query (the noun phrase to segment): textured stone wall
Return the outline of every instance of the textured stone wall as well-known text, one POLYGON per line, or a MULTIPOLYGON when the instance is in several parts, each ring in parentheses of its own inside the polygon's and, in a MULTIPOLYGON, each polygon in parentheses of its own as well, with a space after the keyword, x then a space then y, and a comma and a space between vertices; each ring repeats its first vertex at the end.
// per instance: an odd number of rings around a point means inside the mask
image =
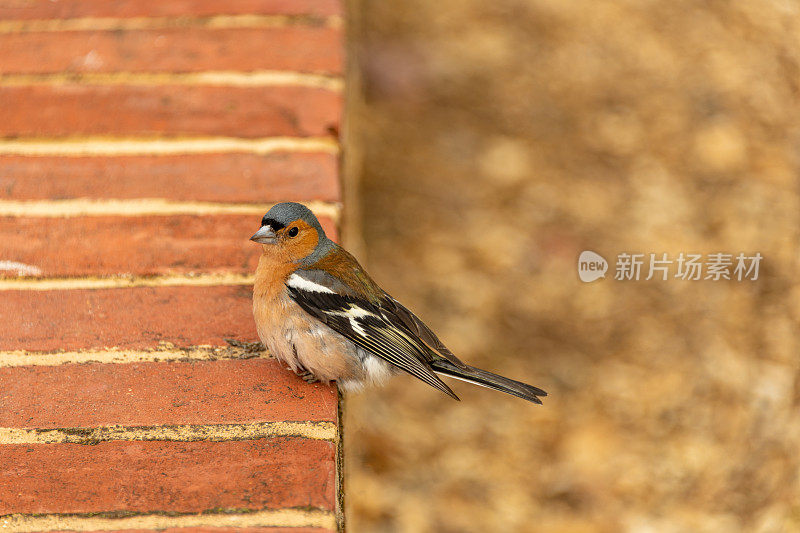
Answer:
POLYGON ((342 524, 338 473, 339 415, 335 387, 307 384, 246 341, 256 341, 250 287, 260 248, 247 240, 273 201, 307 201, 335 237, 340 205, 338 132, 342 110, 343 39, 341 6, 338 1, 214 0, 192 2, 151 0, 0 1, 0 531, 105 531, 112 530, 237 531, 333 531, 342 524))

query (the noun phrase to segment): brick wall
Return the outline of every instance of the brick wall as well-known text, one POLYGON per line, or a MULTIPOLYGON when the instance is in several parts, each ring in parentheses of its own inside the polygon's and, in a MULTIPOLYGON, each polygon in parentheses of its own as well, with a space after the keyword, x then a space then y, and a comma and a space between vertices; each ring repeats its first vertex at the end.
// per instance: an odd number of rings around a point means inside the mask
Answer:
POLYGON ((255 341, 250 287, 259 249, 247 240, 271 202, 290 199, 307 202, 335 236, 339 208, 338 149, 343 63, 341 3, 327 0, 32 0, 0 3, 0 530, 15 531, 185 530, 320 531, 341 527, 338 461, 338 399, 334 388, 304 382, 249 345, 230 346, 225 340, 255 341))

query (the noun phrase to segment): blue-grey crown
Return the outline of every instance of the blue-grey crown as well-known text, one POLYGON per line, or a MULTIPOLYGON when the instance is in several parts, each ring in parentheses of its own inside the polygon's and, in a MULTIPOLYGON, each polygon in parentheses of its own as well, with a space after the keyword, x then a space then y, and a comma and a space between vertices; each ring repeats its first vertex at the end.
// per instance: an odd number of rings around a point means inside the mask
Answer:
POLYGON ((311 210, 302 204, 294 202, 283 202, 275 205, 263 216, 261 226, 269 225, 276 231, 285 227, 295 221, 301 219, 318 231, 321 240, 325 237, 325 233, 316 217, 311 210))

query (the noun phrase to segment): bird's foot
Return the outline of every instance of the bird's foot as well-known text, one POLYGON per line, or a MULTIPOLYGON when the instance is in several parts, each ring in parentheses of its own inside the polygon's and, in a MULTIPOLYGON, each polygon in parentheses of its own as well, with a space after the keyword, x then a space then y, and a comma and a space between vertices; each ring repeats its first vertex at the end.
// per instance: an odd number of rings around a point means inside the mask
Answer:
POLYGON ((315 383, 319 381, 313 373, 309 371, 307 371, 300 375, 300 376, 305 382, 310 383, 315 383))
POLYGON ((319 381, 315 375, 310 371, 303 366, 299 366, 299 367, 295 372, 298 376, 302 378, 305 382, 310 383, 314 383, 319 381))

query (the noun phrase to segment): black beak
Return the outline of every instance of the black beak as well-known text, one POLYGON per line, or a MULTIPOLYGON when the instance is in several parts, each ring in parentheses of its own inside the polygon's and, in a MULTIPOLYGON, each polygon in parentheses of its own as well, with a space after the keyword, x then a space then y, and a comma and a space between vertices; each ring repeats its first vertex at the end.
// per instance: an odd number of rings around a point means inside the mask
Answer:
POLYGON ((274 244, 277 242, 276 235, 272 227, 268 225, 264 225, 254 234, 250 238, 252 241, 263 244, 274 244))

